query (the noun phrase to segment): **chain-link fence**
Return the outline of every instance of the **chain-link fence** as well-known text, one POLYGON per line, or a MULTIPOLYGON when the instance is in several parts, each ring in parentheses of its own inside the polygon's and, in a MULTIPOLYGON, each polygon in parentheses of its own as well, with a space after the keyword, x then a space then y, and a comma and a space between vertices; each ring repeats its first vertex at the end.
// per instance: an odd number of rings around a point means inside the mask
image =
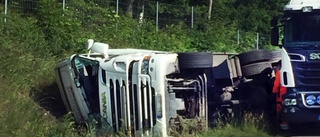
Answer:
MULTIPOLYGON (((142 22, 142 19, 146 19, 152 21, 156 26, 155 30, 157 31, 158 29, 166 26, 172 24, 184 23, 187 28, 192 29, 196 23, 205 20, 206 16, 202 16, 207 13, 199 13, 204 11, 199 10, 195 10, 193 6, 177 5, 162 3, 155 1, 144 1, 144 3, 137 3, 128 5, 128 3, 122 2, 118 0, 94 0, 89 2, 91 2, 100 7, 108 9, 112 9, 115 13, 120 15, 127 14, 129 8, 132 12, 130 16, 136 19, 140 22, 142 22)), ((9 15, 13 12, 17 12, 25 15, 36 14, 38 6, 38 0, 1 0, 1 2, 3 9, 4 18, 3 22, 6 22, 6 15, 9 15)), ((270 38, 268 34, 263 34, 259 33, 253 34, 249 34, 246 32, 238 31, 237 35, 234 38, 235 43, 240 44, 244 39, 250 35, 251 39, 255 39, 255 42, 252 42, 252 48, 260 48, 264 45, 268 44, 270 38)), ((61 5, 61 10, 69 9, 67 7, 74 7, 79 2, 72 0, 58 0, 61 5)), ((94 10, 85 14, 82 18, 86 18, 86 16, 95 16, 94 10)))

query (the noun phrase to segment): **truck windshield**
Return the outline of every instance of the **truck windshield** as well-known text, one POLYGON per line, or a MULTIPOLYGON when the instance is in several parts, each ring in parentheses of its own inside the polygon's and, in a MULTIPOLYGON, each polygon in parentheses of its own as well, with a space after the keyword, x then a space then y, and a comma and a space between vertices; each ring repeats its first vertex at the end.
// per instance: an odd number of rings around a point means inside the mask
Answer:
POLYGON ((296 46, 300 47, 313 45, 316 44, 320 44, 320 14, 314 15, 316 14, 301 13, 297 13, 299 14, 290 14, 292 15, 285 18, 284 19, 284 39, 285 45, 283 46, 289 47, 296 46))

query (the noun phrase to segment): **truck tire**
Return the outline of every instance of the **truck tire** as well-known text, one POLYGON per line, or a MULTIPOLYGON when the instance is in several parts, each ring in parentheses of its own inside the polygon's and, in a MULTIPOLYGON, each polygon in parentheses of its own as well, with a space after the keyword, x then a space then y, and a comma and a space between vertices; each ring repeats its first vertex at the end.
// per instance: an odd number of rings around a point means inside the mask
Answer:
POLYGON ((213 57, 212 53, 208 52, 189 52, 187 53, 178 53, 179 67, 182 68, 209 68, 213 66, 213 57))
POLYGON ((240 61, 240 64, 243 66, 254 63, 260 62, 267 61, 271 59, 270 51, 266 50, 253 50, 251 51, 239 54, 238 57, 240 61))
POLYGON ((273 63, 277 63, 281 58, 281 51, 279 50, 275 50, 277 51, 271 51, 270 54, 271 57, 270 62, 273 63))
POLYGON ((261 62, 257 63, 251 64, 243 66, 242 67, 242 74, 243 76, 248 78, 258 74, 263 74, 272 73, 272 67, 270 62, 261 62))

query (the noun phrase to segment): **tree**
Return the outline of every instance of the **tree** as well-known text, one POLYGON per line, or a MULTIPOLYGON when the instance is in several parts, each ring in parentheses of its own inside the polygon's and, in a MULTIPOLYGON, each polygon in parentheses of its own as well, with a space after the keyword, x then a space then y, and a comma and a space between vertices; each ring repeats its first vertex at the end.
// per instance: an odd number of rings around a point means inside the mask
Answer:
POLYGON ((144 15, 145 1, 146 0, 138 0, 138 8, 141 10, 138 11, 139 15, 138 14, 139 20, 140 25, 142 22, 143 24, 144 15))
POLYGON ((129 17, 133 17, 133 5, 135 0, 126 0, 126 15, 129 17))

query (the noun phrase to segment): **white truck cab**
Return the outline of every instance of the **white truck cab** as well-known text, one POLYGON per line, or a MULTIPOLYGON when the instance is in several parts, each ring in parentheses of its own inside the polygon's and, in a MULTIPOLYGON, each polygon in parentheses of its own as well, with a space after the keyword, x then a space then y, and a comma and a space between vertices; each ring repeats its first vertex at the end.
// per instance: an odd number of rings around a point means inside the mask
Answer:
POLYGON ((114 133, 124 132, 128 136, 174 136, 183 131, 201 131, 206 129, 210 126, 214 126, 219 118, 227 118, 233 114, 237 117, 242 116, 245 112, 250 111, 257 113, 262 112, 270 107, 269 97, 271 90, 269 82, 272 78, 272 63, 278 60, 280 52, 271 52, 267 50, 255 50, 239 54, 235 53, 213 52, 182 52, 176 53, 172 52, 136 49, 110 49, 108 44, 96 42, 92 40, 88 40, 88 48, 89 52, 86 54, 74 54, 68 59, 61 63, 55 68, 56 78, 60 93, 66 107, 74 116, 76 122, 83 123, 97 121, 97 128, 100 128, 103 132, 114 133))
POLYGON ((113 132, 125 131, 126 135, 139 136, 168 136, 173 128, 177 127, 185 121, 194 121, 199 124, 193 126, 207 128, 207 119, 208 115, 207 106, 207 91, 208 85, 207 76, 213 63, 212 53, 203 52, 183 53, 173 53, 169 52, 135 49, 110 49, 108 44, 96 42, 92 40, 88 40, 88 54, 73 55, 68 59, 58 65, 55 70, 57 82, 62 98, 67 109, 73 113, 75 119, 78 123, 87 122, 92 115, 99 115, 94 119, 100 123, 100 125, 107 127, 113 132))
POLYGON ((304 12, 310 12, 314 9, 320 9, 320 5, 319 0, 290 0, 286 6, 285 4, 284 11, 292 10, 296 10, 297 11, 302 10, 304 12))

